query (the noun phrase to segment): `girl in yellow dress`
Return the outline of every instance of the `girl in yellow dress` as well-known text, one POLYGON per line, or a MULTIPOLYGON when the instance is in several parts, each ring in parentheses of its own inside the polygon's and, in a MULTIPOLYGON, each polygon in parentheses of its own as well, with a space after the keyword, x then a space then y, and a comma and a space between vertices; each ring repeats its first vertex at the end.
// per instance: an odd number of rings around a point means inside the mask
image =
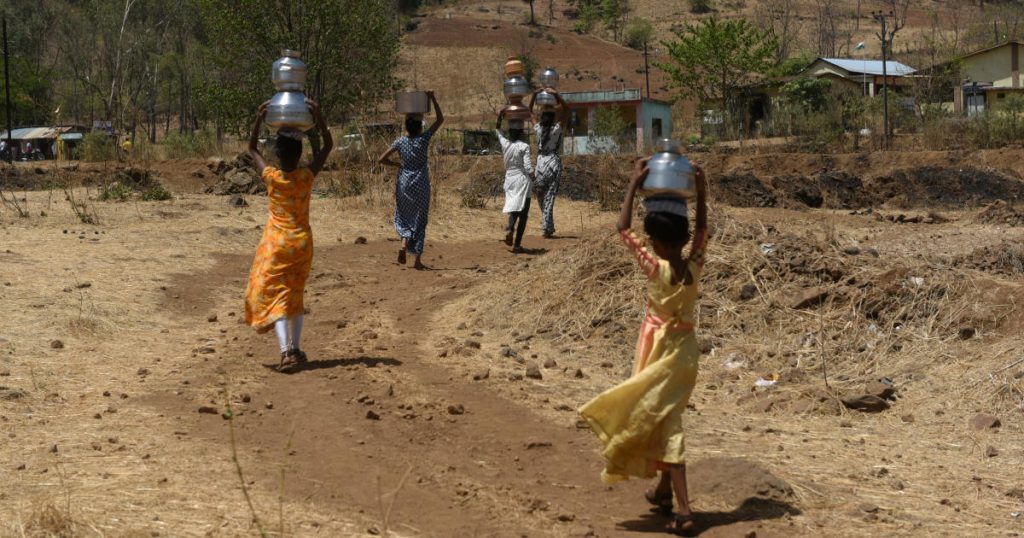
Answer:
POLYGON ((333 147, 333 140, 317 103, 306 99, 323 139, 323 145, 308 167, 299 167, 303 146, 301 132, 284 130, 279 131, 275 146, 280 168, 267 165, 257 146, 262 125, 267 112, 267 103, 261 105, 250 137, 249 150, 256 167, 267 187, 269 202, 269 217, 252 265, 245 297, 245 320, 262 334, 274 327, 281 354, 278 369, 282 370, 307 360, 306 355, 299 347, 304 312, 303 297, 305 283, 310 271, 313 253, 313 242, 309 219, 309 208, 313 179, 322 169, 333 147))
POLYGON ((697 167, 696 225, 689 257, 683 258, 683 250, 690 238, 685 200, 646 200, 648 212, 643 224, 652 249, 645 248, 630 229, 635 193, 647 175, 646 161, 639 161, 633 173, 618 221, 620 235, 637 259, 649 282, 646 315, 641 327, 632 377, 595 398, 581 408, 580 412, 601 440, 606 464, 602 477, 607 484, 632 477, 653 478, 661 470, 661 480, 656 488, 646 493, 646 500, 671 514, 674 489, 679 508, 669 530, 685 533, 693 530, 694 524, 687 491, 682 417, 695 384, 700 353, 694 333, 699 278, 703 267, 707 225, 704 172, 697 167))

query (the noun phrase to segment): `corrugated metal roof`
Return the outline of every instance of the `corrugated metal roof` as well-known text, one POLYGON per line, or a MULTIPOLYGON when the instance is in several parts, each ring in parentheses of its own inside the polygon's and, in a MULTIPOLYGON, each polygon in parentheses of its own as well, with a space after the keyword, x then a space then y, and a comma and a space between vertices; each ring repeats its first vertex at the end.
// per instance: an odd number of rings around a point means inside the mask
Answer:
MULTIPOLYGON (((16 140, 54 139, 60 134, 72 130, 72 127, 30 127, 14 129, 11 132, 11 139, 16 140)), ((0 132, 0 138, 7 139, 7 131, 0 132)))
MULTIPOLYGON (((877 60, 843 59, 835 58, 820 58, 821 60, 834 65, 852 73, 874 75, 883 75, 883 61, 877 60)), ((903 76, 914 72, 916 70, 897 61, 885 61, 885 68, 888 76, 903 76)))

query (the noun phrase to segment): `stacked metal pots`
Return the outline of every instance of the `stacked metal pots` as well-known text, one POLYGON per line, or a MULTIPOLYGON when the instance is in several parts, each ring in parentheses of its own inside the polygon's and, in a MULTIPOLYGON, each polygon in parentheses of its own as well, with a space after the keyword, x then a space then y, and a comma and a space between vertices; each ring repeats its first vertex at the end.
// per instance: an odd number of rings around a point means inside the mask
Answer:
POLYGON ((506 110, 506 118, 512 121, 524 121, 530 118, 530 110, 522 103, 526 96, 530 94, 531 90, 529 82, 525 78, 525 69, 521 61, 514 57, 509 57, 505 65, 505 73, 506 79, 503 84, 503 91, 508 103, 506 110))
POLYGON ((307 69, 299 52, 287 49, 282 52, 282 57, 273 63, 272 70, 272 80, 277 92, 271 99, 267 108, 266 124, 271 128, 277 131, 284 129, 306 131, 312 128, 314 124, 311 112, 305 102, 304 92, 307 75, 307 69))

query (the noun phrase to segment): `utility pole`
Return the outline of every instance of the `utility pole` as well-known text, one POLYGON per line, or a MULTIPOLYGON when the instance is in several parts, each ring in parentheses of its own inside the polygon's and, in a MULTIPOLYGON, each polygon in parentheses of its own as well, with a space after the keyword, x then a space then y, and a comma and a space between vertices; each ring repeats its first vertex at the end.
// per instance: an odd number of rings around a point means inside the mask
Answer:
POLYGON ((650 84, 649 75, 648 52, 647 42, 645 39, 643 52, 644 62, 644 66, 646 86, 646 95, 649 100, 650 96, 650 84))
POLYGON ((7 160, 9 164, 13 164, 13 156, 14 152, 12 134, 12 114, 12 107, 10 93, 9 56, 6 15, 3 15, 2 22, 3 53, 4 59, 4 68, 7 128, 7 160))
POLYGON ((885 149, 890 149, 891 138, 891 132, 889 118, 889 101, 887 71, 887 21, 886 14, 879 12, 874 12, 873 15, 876 21, 881 22, 881 34, 877 35, 881 39, 882 45, 882 73, 883 79, 882 83, 883 99, 884 142, 885 149))

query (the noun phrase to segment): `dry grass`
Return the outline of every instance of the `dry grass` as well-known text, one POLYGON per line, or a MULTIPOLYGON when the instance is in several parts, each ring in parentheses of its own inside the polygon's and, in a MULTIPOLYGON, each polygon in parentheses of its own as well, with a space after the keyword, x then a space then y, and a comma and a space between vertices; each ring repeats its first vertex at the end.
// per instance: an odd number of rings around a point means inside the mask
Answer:
MULTIPOLYGON (((956 265, 934 255, 934 244, 924 238, 960 233, 960 224, 900 229, 833 213, 720 209, 713 212, 714 232, 702 284, 699 337, 705 350, 689 440, 696 458, 722 454, 757 458, 795 486, 803 515, 795 521, 810 534, 849 535, 900 532, 985 534, 1015 528, 1011 512, 1022 507, 1006 494, 1020 479, 1007 473, 1024 455, 1019 417, 1024 405, 1024 368, 1019 361, 1022 339, 1016 302, 1024 297, 1020 283, 956 265), (892 410, 876 416, 843 409, 837 398, 861 393, 866 382, 884 377, 893 379, 900 392, 892 410), (1004 417, 1004 436, 970 431, 966 421, 980 410, 1004 417), (819 285, 829 290, 828 298, 817 308, 795 309, 789 305, 802 290, 819 285), (843 254, 844 247, 878 248, 880 256, 843 254), (775 374, 780 382, 768 389, 754 388, 754 380, 775 374), (857 506, 867 501, 883 508, 876 517, 858 511, 857 506), (752 300, 740 300, 738 290, 747 283, 758 288, 752 300), (995 445, 1003 457, 985 458, 985 445, 995 445), (961 341, 960 328, 974 328, 979 336, 961 341)), ((556 411, 561 404, 574 408, 629 374, 636 328, 642 315, 644 283, 611 228, 608 215, 606 230, 589 234, 578 245, 511 268, 440 315, 443 320, 471 316, 465 328, 452 327, 436 344, 455 358, 451 365, 469 373, 487 363, 496 389, 515 397, 525 392, 554 420, 572 423, 573 416, 556 411), (544 380, 508 387, 504 378, 522 369, 520 363, 462 350, 459 341, 468 331, 484 332, 485 347, 507 345, 525 360, 557 359, 558 370, 546 371, 544 380), (586 374, 583 380, 567 380, 577 366, 586 374)), ((945 250, 968 250, 978 243, 1002 241, 1002 233, 976 226, 966 233, 972 241, 956 239, 942 243, 945 250)), ((732 508, 697 504, 701 510, 732 508)))

